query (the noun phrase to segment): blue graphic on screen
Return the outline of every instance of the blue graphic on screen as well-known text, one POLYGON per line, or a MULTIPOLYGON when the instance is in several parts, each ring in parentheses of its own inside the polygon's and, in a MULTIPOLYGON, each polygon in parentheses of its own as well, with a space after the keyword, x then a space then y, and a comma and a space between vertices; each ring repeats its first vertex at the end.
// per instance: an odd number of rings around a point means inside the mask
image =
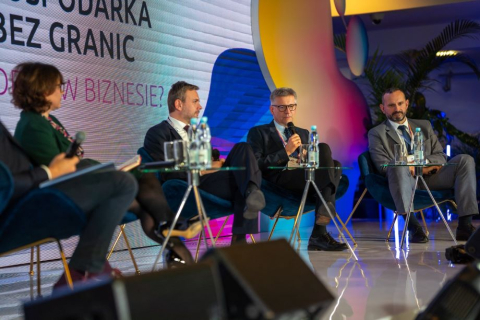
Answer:
POLYGON ((219 149, 222 155, 226 155, 233 145, 240 141, 245 141, 249 129, 256 125, 270 122, 272 118, 269 109, 269 99, 270 91, 265 81, 261 71, 254 51, 246 49, 229 49, 220 54, 213 67, 210 91, 204 115, 208 117, 208 122, 212 132, 212 146, 219 149))

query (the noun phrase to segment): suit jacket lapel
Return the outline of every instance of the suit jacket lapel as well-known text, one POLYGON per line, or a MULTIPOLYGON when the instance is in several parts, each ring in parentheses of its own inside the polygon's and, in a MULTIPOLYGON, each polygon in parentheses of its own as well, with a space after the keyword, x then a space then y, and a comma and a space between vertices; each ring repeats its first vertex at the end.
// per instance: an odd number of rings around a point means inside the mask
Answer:
POLYGON ((402 144, 401 143, 400 139, 395 129, 393 128, 388 120, 386 120, 385 123, 386 127, 385 128, 387 136, 388 136, 392 139, 398 144, 402 144))
POLYGON ((280 149, 285 148, 285 147, 281 139, 273 121, 269 124, 269 135, 270 139, 275 142, 277 149, 280 149))
POLYGON ((174 138, 173 140, 182 140, 182 138, 172 125, 166 120, 164 120, 167 124, 169 128, 171 136, 175 137, 174 138))

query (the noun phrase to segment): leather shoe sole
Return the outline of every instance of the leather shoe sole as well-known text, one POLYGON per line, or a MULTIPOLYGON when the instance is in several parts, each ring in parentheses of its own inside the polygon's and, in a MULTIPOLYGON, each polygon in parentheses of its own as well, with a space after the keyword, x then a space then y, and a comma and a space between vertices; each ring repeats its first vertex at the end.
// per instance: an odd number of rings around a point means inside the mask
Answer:
POLYGON ((472 225, 469 226, 465 228, 458 228, 457 226, 456 233, 456 240, 459 241, 467 241, 474 232, 475 232, 476 228, 472 225))
POLYGON ((409 232, 410 235, 409 240, 410 243, 425 243, 429 242, 429 240, 428 238, 421 227, 418 227, 414 233, 409 232))
POLYGON ((314 237, 310 237, 308 245, 308 250, 311 251, 342 251, 348 249, 348 246, 344 243, 337 242, 331 235, 327 233, 316 238, 314 237))
POLYGON ((258 216, 258 212, 264 208, 266 203, 265 202, 265 198, 261 190, 257 189, 251 192, 246 199, 246 208, 242 216, 246 219, 256 219, 258 216))

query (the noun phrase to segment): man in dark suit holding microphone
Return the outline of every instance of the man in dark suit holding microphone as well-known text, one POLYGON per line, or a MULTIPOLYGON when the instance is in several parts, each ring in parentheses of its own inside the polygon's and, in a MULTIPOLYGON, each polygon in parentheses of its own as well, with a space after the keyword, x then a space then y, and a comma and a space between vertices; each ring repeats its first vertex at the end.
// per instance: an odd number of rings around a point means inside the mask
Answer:
MULTIPOLYGON (((295 193, 301 195, 306 184, 304 170, 279 170, 267 169, 271 166, 286 166, 290 163, 295 164, 298 160, 298 149, 300 145, 309 143, 309 131, 292 125, 297 108, 297 94, 292 88, 277 88, 271 93, 270 98, 271 103, 270 110, 273 116, 273 121, 267 124, 254 127, 249 130, 247 141, 252 147, 259 167, 262 171, 263 178, 295 193)), ((327 232, 326 227, 331 219, 326 208, 322 205, 321 200, 317 198, 315 224, 308 245, 309 250, 339 251, 347 249, 347 245, 338 242, 327 232)), ((328 205, 331 212, 335 214, 335 195, 341 176, 341 170, 328 169, 328 170, 315 170, 315 181, 328 205)), ((319 143, 320 166, 329 167, 340 166, 339 162, 332 159, 330 147, 324 143, 319 143)), ((312 187, 309 191, 309 196, 313 196, 315 191, 312 187)))

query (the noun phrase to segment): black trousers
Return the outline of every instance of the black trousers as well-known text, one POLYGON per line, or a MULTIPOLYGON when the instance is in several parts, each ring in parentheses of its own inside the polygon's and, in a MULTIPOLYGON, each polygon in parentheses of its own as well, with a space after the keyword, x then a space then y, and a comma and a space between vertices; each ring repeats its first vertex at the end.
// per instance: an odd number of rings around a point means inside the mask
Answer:
POLYGON ((77 204, 87 216, 87 224, 80 235, 80 239, 76 249, 70 261, 70 267, 76 270, 86 271, 94 273, 101 272, 104 266, 109 246, 116 226, 120 223, 133 199, 137 193, 137 183, 135 178, 131 174, 117 171, 110 171, 108 172, 88 174, 65 182, 53 187, 63 192, 77 204))
POLYGON ((250 145, 246 143, 237 143, 232 149, 226 159, 224 166, 231 167, 245 167, 245 170, 225 171, 219 171, 205 175, 200 178, 200 184, 199 188, 226 200, 232 201, 234 205, 234 221, 232 230, 233 234, 246 234, 258 232, 258 223, 257 219, 244 219, 243 214, 245 207, 245 192, 250 182, 261 188, 261 173, 250 145))
MULTIPOLYGON (((315 172, 315 182, 325 200, 335 204, 335 195, 341 176, 342 172, 341 170, 327 169, 317 169, 315 172)), ((301 196, 305 187, 306 181, 304 170, 296 169, 298 170, 289 170, 279 171, 278 174, 268 178, 267 179, 281 187, 291 191, 295 194, 301 196)), ((341 166, 340 162, 333 160, 331 150, 328 144, 320 143, 319 146, 319 161, 321 167, 330 167, 341 166)), ((316 207, 317 211, 322 202, 317 198, 315 190, 312 185, 309 189, 308 196, 311 200, 313 196, 316 200, 316 207)))

